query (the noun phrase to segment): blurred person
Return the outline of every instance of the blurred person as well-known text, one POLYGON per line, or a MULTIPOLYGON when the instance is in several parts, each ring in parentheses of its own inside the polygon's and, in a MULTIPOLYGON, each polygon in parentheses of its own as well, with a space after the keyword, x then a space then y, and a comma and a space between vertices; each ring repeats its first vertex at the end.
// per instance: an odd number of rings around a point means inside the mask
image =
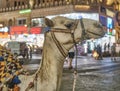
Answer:
POLYGON ((102 60, 103 59, 102 54, 102 49, 100 45, 101 44, 97 45, 97 52, 99 56, 98 55, 98 59, 102 60))
POLYGON ((113 45, 111 47, 111 60, 116 60, 115 55, 116 57, 116 44, 114 42, 113 45))
POLYGON ((32 57, 32 48, 29 44, 28 47, 28 55, 30 56, 30 60, 32 57))
POLYGON ((104 47, 104 52, 106 52, 106 48, 107 46, 105 42, 104 47))
POLYGON ((110 43, 108 43, 108 53, 110 49, 110 43))
POLYGON ((32 57, 32 48, 30 46, 29 53, 31 59, 32 57))
POLYGON ((94 51, 93 49, 92 56, 97 60, 98 60, 99 54, 98 55, 96 48, 94 51))
POLYGON ((73 47, 69 50, 68 55, 68 59, 69 63, 68 61, 69 65, 69 69, 72 69, 73 68, 72 63, 72 61, 75 55, 75 54, 74 50, 75 52, 74 47, 73 47))
POLYGON ((24 50, 24 55, 25 53, 26 58, 29 58, 28 49, 27 45, 24 50))

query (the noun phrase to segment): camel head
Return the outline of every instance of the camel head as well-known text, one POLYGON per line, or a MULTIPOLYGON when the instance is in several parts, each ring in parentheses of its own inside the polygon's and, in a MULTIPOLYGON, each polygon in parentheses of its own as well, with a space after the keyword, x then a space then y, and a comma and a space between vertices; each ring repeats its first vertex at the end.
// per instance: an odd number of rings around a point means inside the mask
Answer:
POLYGON ((61 32, 54 32, 55 35, 58 41, 63 44, 68 45, 73 44, 73 37, 71 33, 72 32, 74 36, 74 40, 77 42, 82 41, 84 38, 84 40, 92 38, 96 39, 97 38, 103 37, 105 33, 101 24, 97 21, 89 19, 84 19, 83 17, 82 22, 84 26, 84 28, 82 28, 81 22, 79 18, 79 20, 77 19, 78 20, 70 19, 65 17, 59 16, 52 18, 51 20, 47 19, 45 19, 45 24, 50 27, 51 27, 51 32, 52 30, 59 31, 61 30, 61 32), (68 33, 66 32, 67 30, 68 32, 68 33), (84 34, 83 32, 84 30, 84 34))

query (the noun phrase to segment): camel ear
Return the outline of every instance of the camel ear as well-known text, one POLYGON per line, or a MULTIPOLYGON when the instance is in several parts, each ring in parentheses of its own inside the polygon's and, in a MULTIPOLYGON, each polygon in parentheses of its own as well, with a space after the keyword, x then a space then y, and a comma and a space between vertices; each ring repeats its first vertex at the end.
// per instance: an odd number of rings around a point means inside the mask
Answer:
POLYGON ((53 21, 47 18, 45 18, 45 24, 49 27, 53 27, 54 25, 53 21))

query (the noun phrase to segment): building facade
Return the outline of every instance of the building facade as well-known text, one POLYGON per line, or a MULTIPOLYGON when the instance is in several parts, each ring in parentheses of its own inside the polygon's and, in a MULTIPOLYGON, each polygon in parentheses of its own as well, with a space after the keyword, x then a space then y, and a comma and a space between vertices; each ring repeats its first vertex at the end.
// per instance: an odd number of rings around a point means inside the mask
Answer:
POLYGON ((101 0, 0 0, 0 24, 3 24, 5 26, 9 26, 25 24, 29 25, 31 21, 31 19, 37 17, 41 17, 50 15, 63 14, 75 12, 92 12, 90 13, 94 12, 99 13, 99 6, 103 4, 102 3, 101 0))
MULTIPOLYGON (((96 19, 102 23, 105 28, 108 32, 114 28, 111 21, 115 20, 114 19, 114 15, 118 8, 117 6, 116 8, 116 2, 108 2, 109 0, 0 0, 0 27, 8 27, 10 30, 10 27, 18 26, 22 26, 21 28, 26 25, 29 27, 34 27, 32 26, 38 24, 38 20, 41 18, 49 16, 61 15, 62 14, 64 15, 71 14, 70 17, 75 15, 77 17, 73 17, 78 19, 80 15, 81 16, 84 17, 89 16, 87 17, 91 16, 91 17, 96 19), (82 15, 80 14, 85 13, 82 15), (96 15, 91 15, 94 14, 96 15)), ((109 40, 111 43, 111 38, 112 36, 110 35, 107 40, 109 40)), ((3 35, 3 34, 4 33, 0 34, 3 35)), ((117 4, 118 6, 118 1, 117 4)), ((111 0, 112 1, 114 0, 111 0)), ((115 0, 116 1, 118 0, 115 0)))
POLYGON ((0 27, 1 27, 22 26, 26 25, 30 27, 31 27, 33 19, 38 18, 49 16, 62 14, 79 13, 99 13, 97 14, 105 16, 109 16, 105 13, 109 11, 114 11, 114 7, 113 9, 114 4, 110 5, 104 4, 106 3, 105 0, 0 0, 0 27), (107 10, 108 9, 110 10, 107 10))

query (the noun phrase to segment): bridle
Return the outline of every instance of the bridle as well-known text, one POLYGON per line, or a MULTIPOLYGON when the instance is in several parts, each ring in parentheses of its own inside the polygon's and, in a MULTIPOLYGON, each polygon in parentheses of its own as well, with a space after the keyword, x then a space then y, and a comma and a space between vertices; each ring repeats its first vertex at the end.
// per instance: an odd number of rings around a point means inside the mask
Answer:
MULTIPOLYGON (((67 33, 71 34, 73 41, 74 46, 75 46, 76 51, 75 55, 76 53, 75 61, 76 59, 75 63, 76 61, 75 65, 75 69, 77 72, 77 56, 78 52, 77 47, 77 42, 76 44, 74 33, 76 28, 77 28, 79 21, 80 20, 75 20, 75 25, 73 29, 67 30, 69 29, 64 29, 54 28, 50 29, 49 33, 50 31, 51 33, 52 38, 60 52, 61 52, 62 56, 66 58, 67 55, 64 50, 62 45, 61 44, 57 39, 54 33, 57 33, 55 32, 60 33, 67 33)), ((83 40, 87 37, 85 37, 87 34, 85 30, 85 28, 81 17, 80 22, 82 30, 82 35, 81 40, 83 40)))
MULTIPOLYGON (((76 43, 74 34, 75 30, 77 27, 79 20, 76 20, 75 23, 75 27, 72 29, 64 29, 56 28, 52 28, 48 31, 51 32, 52 37, 57 46, 58 46, 59 50, 61 50, 62 55, 65 57, 66 57, 65 52, 63 50, 61 45, 55 36, 54 32, 61 33, 67 33, 71 34, 71 37, 72 35, 74 46, 76 43)), ((89 35, 88 34, 88 33, 99 36, 100 37, 104 37, 102 36, 101 35, 90 31, 85 29, 84 24, 82 19, 81 17, 80 22, 82 30, 81 41, 88 39, 90 39, 89 35)))
MULTIPOLYGON (((64 29, 56 28, 52 28, 48 31, 51 32, 52 37, 55 43, 63 56, 66 57, 67 56, 63 49, 62 45, 61 45, 55 36, 54 32, 57 33, 55 32, 60 33, 67 33, 71 34, 71 37, 72 35, 74 45, 76 45, 75 37, 74 34, 75 30, 77 27, 79 20, 75 20, 75 25, 73 29, 64 29)), ((80 21, 82 32, 81 37, 81 41, 86 40, 84 39, 89 39, 89 34, 88 36, 87 32, 95 35, 101 36, 101 35, 91 32, 87 30, 85 30, 84 24, 82 19, 81 17, 80 21)))
MULTIPOLYGON (((74 46, 75 46, 76 51, 75 55, 76 54, 75 58, 75 62, 74 75, 73 87, 73 91, 75 90, 76 81, 77 75, 77 56, 78 52, 77 47, 77 42, 76 44, 74 33, 76 28, 77 28, 79 22, 77 19, 75 22, 75 27, 71 30, 62 30, 64 29, 60 30, 62 29, 57 29, 57 31, 54 29, 53 29, 49 32, 51 32, 51 35, 55 43, 62 55, 63 55, 66 59, 67 55, 64 50, 62 45, 60 43, 55 36, 54 32, 67 33, 71 34, 73 41, 74 46)), ((82 28, 82 33, 84 31, 82 28)))
MULTIPOLYGON (((74 28, 70 29, 66 29, 54 28, 50 28, 49 31, 51 34, 52 38, 60 52, 61 52, 62 56, 65 57, 67 56, 66 51, 65 53, 64 48, 61 44, 57 39, 55 35, 55 33, 66 33, 71 34, 73 41, 73 43, 75 47, 76 51, 76 56, 78 52, 77 49, 77 42, 76 44, 74 33, 76 28, 77 28, 79 21, 80 20, 75 20, 75 24, 74 28)), ((82 41, 86 39, 89 39, 90 38, 88 34, 89 33, 102 37, 102 36, 93 32, 86 30, 85 29, 84 24, 82 19, 81 17, 80 22, 82 31, 81 40, 82 41)), ((77 69, 77 66, 74 68, 77 69)), ((76 59, 77 61, 77 56, 76 59)))
POLYGON ((75 26, 72 30, 66 29, 53 28, 48 32, 52 32, 51 33, 52 38, 56 45, 59 50, 63 56, 64 57, 68 56, 67 55, 65 52, 63 47, 57 39, 55 35, 55 33, 66 33, 71 34, 71 37, 72 35, 74 45, 76 45, 76 43, 74 35, 75 30, 77 27, 79 21, 77 19, 75 22, 75 26))

